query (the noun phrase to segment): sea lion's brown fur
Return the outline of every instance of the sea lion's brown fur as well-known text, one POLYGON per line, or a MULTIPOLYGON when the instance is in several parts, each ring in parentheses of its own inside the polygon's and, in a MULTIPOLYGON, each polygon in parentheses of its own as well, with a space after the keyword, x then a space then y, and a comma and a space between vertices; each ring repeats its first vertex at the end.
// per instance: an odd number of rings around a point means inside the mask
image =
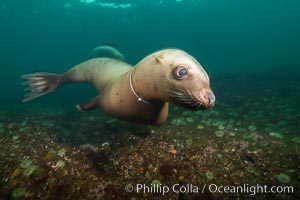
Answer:
POLYGON ((150 54, 133 67, 125 62, 119 60, 108 58, 97 58, 86 61, 74 67, 65 73, 60 75, 59 74, 39 73, 24 75, 23 78, 27 78, 30 92, 23 101, 28 101, 52 91, 66 83, 79 82, 89 82, 93 84, 100 94, 85 104, 76 106, 78 110, 87 111, 99 107, 107 113, 114 117, 128 121, 146 124, 161 125, 165 123, 168 115, 168 102, 173 102, 178 105, 192 109, 213 107, 215 99, 212 91, 209 85, 209 79, 206 73, 199 63, 191 56, 182 50, 174 49, 167 49, 150 54), (188 72, 183 78, 177 79, 174 73, 180 66, 184 66, 188 72), (134 92, 141 98, 147 102, 139 101, 134 92), (132 89, 130 85, 130 73, 132 76, 132 89))

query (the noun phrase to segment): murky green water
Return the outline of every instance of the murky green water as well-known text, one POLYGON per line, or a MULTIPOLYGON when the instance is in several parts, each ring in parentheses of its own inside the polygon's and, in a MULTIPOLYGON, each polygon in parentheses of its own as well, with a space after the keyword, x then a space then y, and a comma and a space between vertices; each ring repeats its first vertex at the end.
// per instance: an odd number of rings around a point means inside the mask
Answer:
POLYGON ((300 2, 295 0, 251 1, 184 0, 138 1, 61 0, 17 1, 0 0, 1 83, 0 129, 0 199, 169 199, 298 199, 300 186, 300 137, 299 132, 300 110, 299 36, 300 2), (23 96, 20 75, 41 71, 61 73, 88 58, 92 49, 106 42, 117 43, 127 62, 133 65, 150 53, 163 48, 175 47, 187 51, 199 61, 210 76, 211 86, 216 96, 216 105, 210 110, 191 111, 171 105, 167 123, 160 127, 131 124, 111 117, 100 110, 81 113, 74 108, 76 104, 85 102, 97 94, 91 85, 70 85, 28 103, 20 102, 23 96), (238 186, 243 187, 243 191, 237 191, 238 186), (217 185, 220 191, 214 190, 217 185), (224 191, 226 185, 229 192, 224 191), (259 186, 266 187, 263 191, 259 186))

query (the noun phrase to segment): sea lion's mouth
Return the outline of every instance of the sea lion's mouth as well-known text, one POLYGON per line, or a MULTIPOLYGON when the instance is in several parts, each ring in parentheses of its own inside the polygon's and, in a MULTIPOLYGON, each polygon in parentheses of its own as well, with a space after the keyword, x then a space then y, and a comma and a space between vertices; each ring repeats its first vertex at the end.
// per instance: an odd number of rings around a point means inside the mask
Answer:
POLYGON ((170 91, 170 98, 172 101, 175 104, 191 110, 195 110, 204 109, 210 108, 214 106, 214 102, 215 98, 213 94, 210 94, 208 98, 204 99, 205 98, 200 98, 197 92, 188 92, 184 90, 178 89, 174 89, 170 91))

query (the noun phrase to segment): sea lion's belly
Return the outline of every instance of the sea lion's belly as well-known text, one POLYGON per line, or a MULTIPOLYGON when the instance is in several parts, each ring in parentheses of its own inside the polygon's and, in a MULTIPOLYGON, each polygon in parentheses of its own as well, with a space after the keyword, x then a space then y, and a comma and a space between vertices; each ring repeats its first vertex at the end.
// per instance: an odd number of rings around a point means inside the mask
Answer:
POLYGON ((159 125, 166 121, 168 111, 168 103, 165 102, 156 104, 146 104, 142 102, 138 101, 138 99, 133 95, 128 83, 122 80, 126 80, 126 77, 115 84, 111 88, 107 88, 101 95, 100 102, 100 106, 102 110, 114 117, 124 120, 129 121, 140 123, 149 124, 155 124, 159 125))

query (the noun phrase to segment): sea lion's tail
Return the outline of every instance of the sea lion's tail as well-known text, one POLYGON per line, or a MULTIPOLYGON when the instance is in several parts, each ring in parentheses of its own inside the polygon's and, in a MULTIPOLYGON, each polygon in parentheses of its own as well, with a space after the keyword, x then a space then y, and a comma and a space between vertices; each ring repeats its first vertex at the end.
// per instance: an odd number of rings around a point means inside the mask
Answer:
POLYGON ((29 87, 23 90, 25 91, 29 90, 29 93, 25 95, 23 100, 21 101, 23 102, 27 102, 31 100, 53 91, 57 88, 63 85, 63 75, 50 73, 43 72, 39 72, 37 73, 25 75, 22 75, 21 78, 28 80, 22 83, 22 85, 25 85, 29 87))

